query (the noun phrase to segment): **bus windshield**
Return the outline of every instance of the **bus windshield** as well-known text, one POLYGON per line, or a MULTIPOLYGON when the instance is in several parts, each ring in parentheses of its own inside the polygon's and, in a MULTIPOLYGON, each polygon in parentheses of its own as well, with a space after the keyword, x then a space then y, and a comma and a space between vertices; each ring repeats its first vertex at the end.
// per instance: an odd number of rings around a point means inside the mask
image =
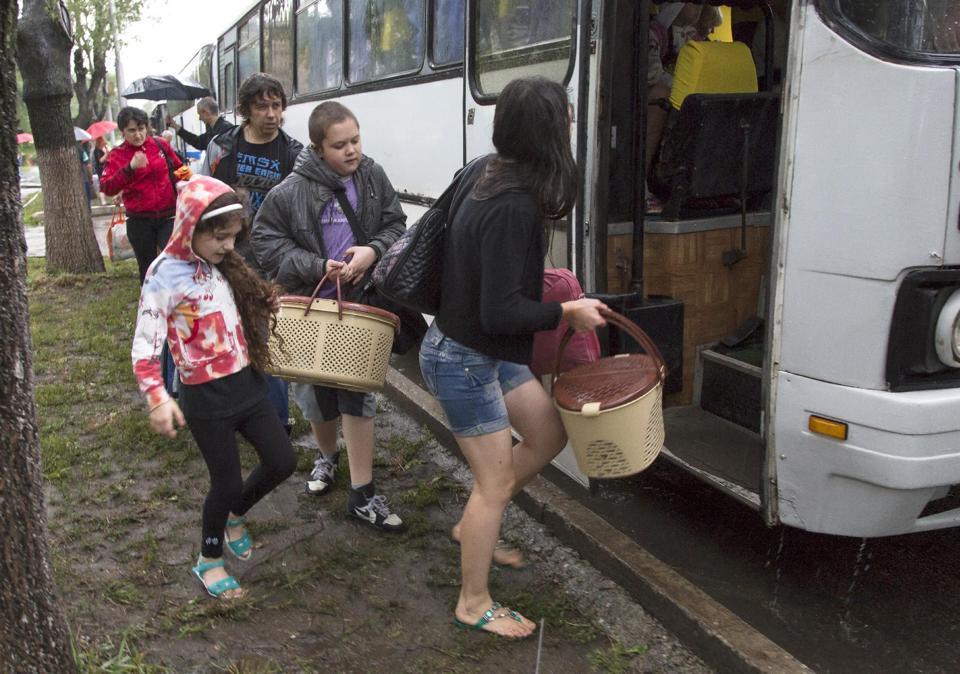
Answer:
POLYGON ((955 0, 834 0, 829 3, 839 22, 888 47, 918 54, 960 54, 960 4, 955 0))

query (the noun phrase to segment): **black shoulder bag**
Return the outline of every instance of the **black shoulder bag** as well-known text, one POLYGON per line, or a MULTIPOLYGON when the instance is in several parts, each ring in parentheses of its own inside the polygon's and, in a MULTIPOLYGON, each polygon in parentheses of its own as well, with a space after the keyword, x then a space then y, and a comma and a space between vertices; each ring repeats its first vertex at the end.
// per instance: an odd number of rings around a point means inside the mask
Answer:
MULTIPOLYGON (((351 298, 360 303, 386 310, 400 317, 400 324, 393 343, 392 352, 402 355, 418 345, 428 328, 422 314, 390 300, 378 293, 371 279, 372 271, 375 265, 372 266, 357 285, 351 298)), ((368 238, 361 228, 356 214, 347 197, 345 188, 335 190, 336 197, 349 223, 358 245, 368 245, 368 238)))
POLYGON ((160 142, 151 137, 161 156, 164 159, 167 166, 169 178, 174 191, 174 197, 177 198, 178 194, 177 187, 176 188, 177 182, 175 175, 172 161, 164 150, 160 142))

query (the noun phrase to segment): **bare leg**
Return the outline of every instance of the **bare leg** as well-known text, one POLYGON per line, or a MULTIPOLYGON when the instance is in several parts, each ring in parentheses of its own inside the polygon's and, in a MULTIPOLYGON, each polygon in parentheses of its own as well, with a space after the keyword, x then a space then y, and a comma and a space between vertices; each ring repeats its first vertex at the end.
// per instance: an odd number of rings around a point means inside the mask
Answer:
MULTIPOLYGON (((514 474, 514 488, 511 499, 562 450, 566 442, 566 436, 558 413, 554 407, 549 396, 539 382, 531 380, 511 391, 504 397, 511 424, 523 437, 523 441, 513 446, 512 455, 514 474)), ((524 566, 523 554, 514 548, 496 547, 492 557, 496 563, 517 568, 524 566)), ((460 541, 462 520, 452 528, 451 538, 460 541)))
POLYGON ((660 98, 669 98, 670 89, 663 84, 656 84, 648 88, 646 128, 646 136, 644 170, 644 177, 649 175, 652 162, 661 141, 669 112, 659 106, 648 104, 660 98))
POLYGON ((318 445, 320 452, 324 457, 329 458, 336 454, 337 450, 337 419, 323 422, 311 422, 311 427, 318 445))
POLYGON ((348 455, 351 483, 357 485, 369 484, 373 479, 374 433, 374 419, 343 414, 342 419, 343 433, 348 455))
MULTIPOLYGON (((475 624, 493 604, 488 585, 490 564, 499 534, 504 509, 514 493, 514 473, 512 440, 509 428, 495 433, 474 437, 458 437, 457 441, 472 470, 475 482, 460 523, 461 549, 462 587, 455 612, 457 619, 467 624, 475 624)), ((536 626, 524 617, 520 622, 506 616, 488 623, 487 629, 503 636, 524 637, 532 633, 536 626)))

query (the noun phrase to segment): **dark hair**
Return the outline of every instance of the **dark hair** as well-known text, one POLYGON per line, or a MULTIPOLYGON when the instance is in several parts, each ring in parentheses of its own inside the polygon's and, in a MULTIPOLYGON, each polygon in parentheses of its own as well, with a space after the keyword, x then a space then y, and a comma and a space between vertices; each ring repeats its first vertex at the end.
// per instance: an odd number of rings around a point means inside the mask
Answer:
POLYGON ((205 110, 214 115, 219 115, 219 107, 215 99, 208 96, 200 99, 197 104, 198 110, 205 110))
POLYGON ((544 215, 554 219, 564 217, 574 206, 578 193, 578 173, 570 146, 570 120, 569 105, 565 89, 560 85, 543 77, 535 76, 516 79, 507 84, 499 95, 494 120, 493 143, 498 153, 486 166, 474 189, 474 197, 484 199, 509 189, 523 189, 529 191, 537 201, 544 215))
MULTIPOLYGON (((231 287, 240 318, 251 362, 258 369, 262 371, 271 364, 268 342, 271 333, 275 331, 277 322, 275 314, 271 311, 271 300, 276 294, 276 286, 264 280, 248 266, 241 255, 235 251, 230 251, 217 266, 231 287)), ((237 236, 237 243, 243 243, 249 238, 250 226, 247 207, 240 195, 231 191, 220 195, 211 202, 204 212, 232 204, 242 204, 245 208, 217 215, 206 220, 200 219, 195 227, 194 236, 223 229, 238 221, 241 223, 241 230, 237 236)))
POLYGON ((316 106, 309 117, 308 126, 309 137, 314 146, 319 150, 329 127, 335 124, 351 119, 359 125, 357 118, 351 110, 339 102, 333 101, 327 101, 316 106))
POLYGON ((134 121, 139 125, 147 126, 149 122, 146 112, 138 108, 127 106, 120 110, 117 117, 117 123, 118 127, 121 131, 127 127, 130 121, 134 121))
POLYGON ((284 111, 287 106, 287 99, 281 82, 271 75, 260 72, 251 75, 245 79, 241 85, 237 95, 237 110, 244 119, 249 119, 251 108, 256 99, 268 96, 281 98, 281 106, 284 111))

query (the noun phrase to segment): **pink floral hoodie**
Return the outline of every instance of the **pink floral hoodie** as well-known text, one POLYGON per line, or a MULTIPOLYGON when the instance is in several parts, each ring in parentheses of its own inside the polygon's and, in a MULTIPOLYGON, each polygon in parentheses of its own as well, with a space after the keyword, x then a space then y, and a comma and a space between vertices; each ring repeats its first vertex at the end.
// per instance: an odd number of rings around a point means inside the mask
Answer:
POLYGON ((238 372, 250 363, 243 330, 231 287, 217 268, 196 255, 192 248, 192 236, 200 216, 213 200, 231 188, 212 177, 196 176, 180 186, 173 232, 167 245, 150 267, 141 291, 138 317, 132 348, 133 370, 151 411, 169 400, 162 378, 161 352, 165 338, 183 383, 190 385, 200 384, 238 372))

